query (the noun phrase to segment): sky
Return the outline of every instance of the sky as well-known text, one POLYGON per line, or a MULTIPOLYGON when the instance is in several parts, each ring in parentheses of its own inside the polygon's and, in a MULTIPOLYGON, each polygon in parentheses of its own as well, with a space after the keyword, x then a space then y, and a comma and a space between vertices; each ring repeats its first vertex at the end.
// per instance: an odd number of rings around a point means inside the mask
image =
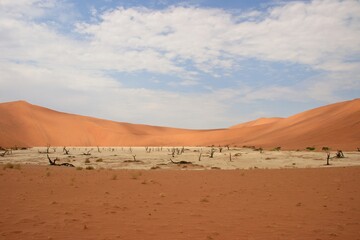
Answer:
POLYGON ((271 1, 249 0, 242 1, 194 0, 184 1, 158 0, 0 0, 0 102, 23 100, 60 111, 124 122, 194 129, 206 129, 223 128, 263 117, 286 117, 316 107, 360 97, 360 0, 271 1))

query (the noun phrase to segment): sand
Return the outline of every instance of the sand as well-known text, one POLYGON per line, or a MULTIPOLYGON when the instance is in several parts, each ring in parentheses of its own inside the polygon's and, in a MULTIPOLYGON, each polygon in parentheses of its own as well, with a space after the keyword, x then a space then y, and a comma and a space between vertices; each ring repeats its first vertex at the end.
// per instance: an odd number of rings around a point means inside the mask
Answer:
POLYGON ((25 146, 29 147, 50 145, 55 146, 209 146, 213 145, 248 146, 253 146, 271 149, 279 146, 288 150, 303 150, 308 147, 314 147, 319 150, 323 147, 353 151, 360 147, 360 99, 352 100, 329 105, 303 112, 287 118, 264 118, 223 129, 201 130, 194 130, 182 129, 116 122, 95 118, 64 113, 34 105, 21 101, 0 104, 0 146, 5 147, 25 146))
POLYGON ((0 147, 25 147, 31 148, 12 150, 3 156, 0 150, 0 239, 177 239, 339 239, 360 239, 360 187, 360 152, 356 151, 360 144, 360 98, 315 109, 286 118, 264 118, 224 129, 206 130, 191 130, 122 123, 58 112, 21 101, 0 104, 0 147), (333 157, 338 149, 344 150, 345 158, 332 158, 326 166, 326 153, 321 149, 325 146, 331 148, 330 152, 333 157), (72 164, 76 167, 49 166, 47 155, 58 163, 72 164), (315 151, 304 151, 308 147, 314 147, 315 151), (276 147, 281 147, 281 151, 271 151, 276 147), (64 154, 63 145, 70 153, 64 154))
POLYGON ((3 169, 5 165, 0 166, 0 238, 9 240, 14 239, 182 239, 319 239, 360 239, 359 230, 360 226, 360 189, 358 185, 360 178, 360 167, 295 169, 213 170, 201 171, 157 170, 77 170, 73 168, 21 165, 16 169, 3 169))

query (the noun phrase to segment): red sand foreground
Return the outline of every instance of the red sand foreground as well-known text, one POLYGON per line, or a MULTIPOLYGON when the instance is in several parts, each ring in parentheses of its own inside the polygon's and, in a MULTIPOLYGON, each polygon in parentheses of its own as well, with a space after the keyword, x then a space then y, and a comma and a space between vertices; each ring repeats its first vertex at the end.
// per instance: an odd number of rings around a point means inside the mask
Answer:
POLYGON ((142 171, 118 170, 78 170, 59 167, 47 167, 23 165, 18 169, 4 169, 2 165, 0 171, 0 239, 161 239, 320 239, 360 239, 360 167, 317 169, 257 170, 238 170, 224 171, 220 170, 198 171, 164 170, 142 171))

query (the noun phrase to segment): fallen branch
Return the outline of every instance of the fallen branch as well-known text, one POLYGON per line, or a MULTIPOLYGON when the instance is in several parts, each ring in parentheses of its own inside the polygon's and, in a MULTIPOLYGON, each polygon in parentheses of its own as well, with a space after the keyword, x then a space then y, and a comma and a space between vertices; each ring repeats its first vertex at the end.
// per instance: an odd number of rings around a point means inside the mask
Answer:
POLYGON ((134 160, 126 160, 123 162, 128 163, 143 163, 143 161, 139 160, 136 159, 136 155, 132 155, 133 159, 134 160))
POLYGON ((3 157, 10 151, 6 149, 5 149, 3 153, 0 153, 0 156, 3 157))
POLYGON ((91 149, 89 150, 85 153, 85 152, 82 154, 88 156, 92 154, 90 152, 94 149, 91 149))
POLYGON ((171 163, 176 164, 193 164, 193 163, 188 161, 184 161, 184 160, 176 162, 174 161, 170 158, 171 163))
POLYGON ((71 167, 75 167, 73 164, 69 163, 64 163, 58 164, 55 162, 60 160, 57 158, 56 158, 53 160, 52 161, 48 154, 47 153, 47 157, 49 161, 50 165, 55 166, 62 166, 71 167))

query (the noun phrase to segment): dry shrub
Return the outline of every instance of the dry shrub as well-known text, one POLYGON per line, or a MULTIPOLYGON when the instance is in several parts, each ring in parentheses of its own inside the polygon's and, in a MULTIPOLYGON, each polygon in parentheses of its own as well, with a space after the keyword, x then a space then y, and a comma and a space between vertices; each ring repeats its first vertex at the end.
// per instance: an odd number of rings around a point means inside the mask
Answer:
POLYGON ((3 167, 4 170, 8 168, 9 169, 17 169, 17 170, 21 169, 21 168, 20 164, 18 164, 6 163, 3 167))

